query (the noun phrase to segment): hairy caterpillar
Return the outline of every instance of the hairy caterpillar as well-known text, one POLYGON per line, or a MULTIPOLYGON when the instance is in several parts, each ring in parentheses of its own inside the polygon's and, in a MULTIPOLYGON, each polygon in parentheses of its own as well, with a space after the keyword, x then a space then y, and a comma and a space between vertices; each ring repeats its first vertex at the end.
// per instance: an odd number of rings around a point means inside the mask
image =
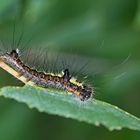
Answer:
POLYGON ((2 68, 24 83, 27 84, 34 85, 46 88, 54 88, 62 90, 65 90, 79 97, 81 101, 85 101, 89 99, 92 96, 93 90, 90 86, 82 82, 78 82, 71 77, 70 73, 68 68, 67 68, 61 71, 63 72, 59 74, 45 72, 37 71, 36 69, 32 68, 31 68, 22 61, 19 54, 19 49, 14 49, 10 52, 2 53, 0 55, 0 67, 2 68))

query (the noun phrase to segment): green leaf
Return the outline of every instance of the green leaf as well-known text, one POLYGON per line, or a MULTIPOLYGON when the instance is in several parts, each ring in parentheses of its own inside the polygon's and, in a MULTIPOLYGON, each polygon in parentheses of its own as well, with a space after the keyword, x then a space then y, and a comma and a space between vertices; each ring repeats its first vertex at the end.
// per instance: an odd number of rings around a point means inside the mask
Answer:
POLYGON ((0 91, 0 95, 5 97, 14 99, 20 102, 22 102, 26 104, 31 108, 35 108, 41 112, 45 112, 51 114, 59 115, 68 118, 76 119, 77 120, 86 122, 91 124, 95 124, 97 127, 100 123, 101 124, 108 128, 109 130, 118 129, 118 130, 124 127, 131 129, 138 130, 140 130, 140 119, 139 119, 132 115, 122 110, 117 107, 101 101, 94 99, 91 100, 83 103, 76 98, 72 96, 64 94, 60 94, 59 91, 55 91, 43 89, 38 87, 26 86, 22 87, 6 87, 1 89, 0 91))

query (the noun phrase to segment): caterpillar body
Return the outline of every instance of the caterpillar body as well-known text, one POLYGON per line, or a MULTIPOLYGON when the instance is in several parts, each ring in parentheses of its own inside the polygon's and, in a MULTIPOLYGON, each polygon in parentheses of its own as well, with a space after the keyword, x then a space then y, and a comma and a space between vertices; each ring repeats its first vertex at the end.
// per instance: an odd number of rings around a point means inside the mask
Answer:
POLYGON ((22 61, 19 54, 19 50, 18 49, 14 49, 10 52, 8 52, 0 54, 0 67, 2 68, 17 78, 24 83, 27 84, 39 86, 45 88, 54 88, 62 90, 65 90, 79 97, 81 101, 85 101, 92 97, 93 90, 90 86, 83 83, 78 82, 72 78, 70 74, 69 69, 64 69, 61 74, 57 74, 44 72, 38 71, 35 69, 31 68, 22 61))

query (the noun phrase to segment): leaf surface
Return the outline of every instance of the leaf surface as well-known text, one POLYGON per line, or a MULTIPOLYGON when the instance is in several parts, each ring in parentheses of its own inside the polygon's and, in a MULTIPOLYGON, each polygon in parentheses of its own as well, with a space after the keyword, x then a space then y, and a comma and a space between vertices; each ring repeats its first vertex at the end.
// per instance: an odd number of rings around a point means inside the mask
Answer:
POLYGON ((94 99, 88 101, 84 103, 80 101, 75 97, 68 95, 60 93, 59 92, 61 91, 56 91, 48 90, 36 87, 29 86, 25 86, 23 87, 6 87, 1 89, 0 91, 0 95, 8 98, 15 99, 15 100, 26 104, 31 108, 36 108, 38 111, 61 116, 68 118, 70 118, 96 125, 102 124, 110 130, 116 129, 120 129, 124 127, 136 130, 140 130, 140 119, 139 119, 132 115, 124 111, 113 105, 94 99))

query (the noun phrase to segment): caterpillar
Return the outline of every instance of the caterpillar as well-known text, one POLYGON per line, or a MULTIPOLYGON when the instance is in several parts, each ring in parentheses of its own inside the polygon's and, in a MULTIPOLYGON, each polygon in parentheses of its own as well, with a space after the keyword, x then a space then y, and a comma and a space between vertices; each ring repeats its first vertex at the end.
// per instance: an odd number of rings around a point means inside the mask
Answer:
POLYGON ((78 82, 72 78, 68 68, 64 69, 61 74, 57 74, 44 72, 36 70, 35 68, 31 68, 22 61, 20 56, 19 49, 14 49, 10 52, 7 52, 0 54, 0 67, 11 74, 15 77, 21 81, 26 84, 34 85, 45 88, 54 88, 67 91, 80 98, 81 101, 85 101, 91 98, 93 93, 93 88, 92 88, 88 85, 82 82, 78 82))

